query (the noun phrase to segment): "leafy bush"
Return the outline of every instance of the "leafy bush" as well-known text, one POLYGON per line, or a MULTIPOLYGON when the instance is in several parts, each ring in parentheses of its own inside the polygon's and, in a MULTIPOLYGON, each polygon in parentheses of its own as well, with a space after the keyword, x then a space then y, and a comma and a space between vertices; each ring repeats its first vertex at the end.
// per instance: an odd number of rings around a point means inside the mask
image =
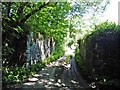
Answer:
POLYGON ((39 62, 36 64, 31 65, 28 69, 24 66, 22 67, 17 67, 19 66, 13 67, 3 67, 3 71, 2 69, 3 73, 2 77, 3 76, 2 80, 3 78, 3 85, 6 85, 19 83, 23 81, 29 77, 31 77, 32 76, 40 70, 41 70, 41 68, 45 67, 45 65, 51 62, 56 60, 60 57, 63 56, 64 52, 63 48, 61 47, 63 46, 58 43, 56 46, 55 50, 54 50, 50 56, 50 57, 47 58, 43 61, 45 62, 39 62))
POLYGON ((115 24, 116 23, 110 22, 104 22, 96 26, 95 27, 95 31, 104 32, 106 30, 113 30, 120 31, 120 26, 115 24))
MULTIPOLYGON (((65 60, 64 59, 65 63, 69 63, 70 60, 72 56, 72 55, 68 55, 66 56, 65 60)), ((64 63, 64 62, 63 63, 64 63)))
POLYGON ((80 58, 80 54, 78 46, 75 50, 75 61, 78 62, 79 62, 80 58))
POLYGON ((75 51, 75 61, 78 66, 79 73, 80 72, 81 72, 84 78, 85 77, 89 75, 89 73, 87 67, 84 60, 83 59, 80 55, 80 51, 78 47, 77 47, 75 51))
POLYGON ((59 46, 57 45, 55 50, 54 50, 50 56, 50 58, 49 56, 46 60, 45 58, 45 61, 42 63, 47 64, 58 59, 59 58, 64 55, 64 51, 61 45, 59 46), (57 46, 58 46, 58 47, 57 48, 57 46))
POLYGON ((3 73, 2 77, 3 76, 2 78, 3 80, 3 85, 6 85, 19 83, 23 81, 29 77, 33 75, 42 68, 46 66, 42 63, 39 63, 31 65, 28 69, 25 67, 17 67, 19 66, 13 67, 3 67, 2 72, 3 70, 2 74, 3 73))
POLYGON ((20 67, 3 67, 3 71, 2 69, 3 73, 2 71, 3 76, 2 74, 3 78, 2 77, 3 81, 3 84, 6 84, 4 85, 9 84, 15 84, 16 82, 20 82, 27 78, 29 75, 30 74, 30 70, 23 67, 22 68, 20 67))

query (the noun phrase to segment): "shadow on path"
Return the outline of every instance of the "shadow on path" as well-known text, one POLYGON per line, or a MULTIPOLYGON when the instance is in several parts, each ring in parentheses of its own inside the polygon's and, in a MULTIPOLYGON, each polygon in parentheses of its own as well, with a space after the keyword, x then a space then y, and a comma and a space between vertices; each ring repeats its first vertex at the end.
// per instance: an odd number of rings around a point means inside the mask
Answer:
POLYGON ((81 87, 84 90, 84 89, 87 90, 85 89, 89 87, 85 85, 87 84, 83 85, 84 84, 83 81, 81 82, 79 77, 79 80, 77 76, 75 76, 75 72, 74 71, 71 67, 70 62, 62 63, 66 61, 64 61, 66 57, 64 56, 62 57, 56 61, 51 63, 46 66, 48 67, 43 68, 41 71, 36 74, 35 75, 33 78, 29 78, 27 82, 21 84, 15 87, 14 86, 14 90, 15 88, 19 89, 18 88, 21 90, 27 89, 32 90, 36 90, 36 89, 38 90, 43 89, 41 90, 47 89, 52 90, 56 89, 55 90, 80 90, 81 87))

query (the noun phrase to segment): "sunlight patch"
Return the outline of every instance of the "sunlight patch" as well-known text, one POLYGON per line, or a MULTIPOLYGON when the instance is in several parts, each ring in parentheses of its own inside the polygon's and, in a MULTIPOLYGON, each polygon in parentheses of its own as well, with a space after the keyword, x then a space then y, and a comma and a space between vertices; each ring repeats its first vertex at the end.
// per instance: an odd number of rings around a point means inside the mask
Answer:
POLYGON ((42 70, 48 70, 46 68, 42 68, 42 70))
POLYGON ((54 84, 51 82, 46 83, 49 85, 50 85, 54 84))
POLYGON ((47 83, 48 81, 49 80, 41 79, 42 82, 47 83))
POLYGON ((42 75, 47 75, 48 76, 50 74, 46 73, 42 73, 42 75))
POLYGON ((73 80, 71 80, 72 83, 76 84, 79 83, 73 80))
POLYGON ((36 83, 34 82, 28 82, 26 83, 22 84, 24 85, 34 85, 36 83))
POLYGON ((37 83, 42 84, 44 83, 40 81, 37 83))
POLYGON ((58 83, 61 83, 61 81, 62 80, 58 79, 58 83))
POLYGON ((46 88, 49 88, 49 85, 45 85, 46 88))
POLYGON ((38 78, 29 78, 28 81, 32 81, 35 82, 39 80, 38 78))
POLYGON ((44 75, 40 74, 38 75, 42 77, 44 75))
POLYGON ((50 81, 54 81, 54 79, 50 79, 50 81))
POLYGON ((62 86, 65 86, 64 82, 63 84, 62 82, 62 86))
POLYGON ((59 87, 61 86, 61 84, 57 83, 54 84, 59 87))
POLYGON ((39 74, 35 74, 34 77, 39 77, 40 75, 39 74))
POLYGON ((64 66, 67 68, 70 68, 72 66, 69 64, 64 66))

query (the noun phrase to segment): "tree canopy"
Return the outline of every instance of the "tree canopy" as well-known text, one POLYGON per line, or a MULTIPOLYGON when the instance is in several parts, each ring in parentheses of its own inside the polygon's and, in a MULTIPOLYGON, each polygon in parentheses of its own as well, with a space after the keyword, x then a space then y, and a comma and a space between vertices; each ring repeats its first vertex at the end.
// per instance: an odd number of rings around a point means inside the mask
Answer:
POLYGON ((101 5, 102 1, 100 2, 86 2, 82 1, 78 2, 73 1, 71 2, 53 2, 47 1, 49 2, 2 2, 2 25, 3 27, 2 34, 3 39, 2 37, 3 44, 2 42, 3 48, 3 58, 8 59, 8 61, 14 60, 19 58, 20 60, 20 55, 24 53, 26 49, 27 36, 29 32, 40 33, 45 37, 51 38, 52 36, 57 43, 60 42, 61 44, 64 43, 64 39, 68 34, 70 31, 71 37, 72 38, 74 38, 76 35, 76 27, 79 27, 80 23, 83 22, 81 19, 84 15, 84 14, 88 12, 92 9, 95 12, 103 11, 106 5, 107 0, 104 4, 101 5), (80 17, 80 19, 76 20, 75 19, 77 18, 80 17), (9 57, 11 58, 6 58, 9 57), (71 20, 71 24, 70 22, 71 20), (15 57, 16 55, 16 59, 15 57))

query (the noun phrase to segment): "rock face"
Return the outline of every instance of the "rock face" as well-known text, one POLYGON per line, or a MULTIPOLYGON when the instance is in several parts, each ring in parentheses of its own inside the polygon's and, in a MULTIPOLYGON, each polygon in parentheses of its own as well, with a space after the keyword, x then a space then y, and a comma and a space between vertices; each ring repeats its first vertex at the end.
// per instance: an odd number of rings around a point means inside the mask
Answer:
POLYGON ((120 74, 120 31, 112 30, 106 30, 102 32, 95 32, 88 36, 79 43, 80 47, 80 55, 86 63, 88 67, 89 72, 92 74, 100 75, 103 76, 107 75, 111 77, 112 78, 120 78, 119 76, 120 74))
POLYGON ((37 37, 33 37, 33 34, 35 33, 31 32, 28 36, 27 47, 26 53, 27 59, 27 66, 32 65, 30 64, 37 63, 39 61, 41 61, 50 56, 50 55, 54 49, 55 47, 55 43, 53 39, 53 38, 42 37, 44 36, 39 33, 37 33, 39 34, 35 36, 37 37))

